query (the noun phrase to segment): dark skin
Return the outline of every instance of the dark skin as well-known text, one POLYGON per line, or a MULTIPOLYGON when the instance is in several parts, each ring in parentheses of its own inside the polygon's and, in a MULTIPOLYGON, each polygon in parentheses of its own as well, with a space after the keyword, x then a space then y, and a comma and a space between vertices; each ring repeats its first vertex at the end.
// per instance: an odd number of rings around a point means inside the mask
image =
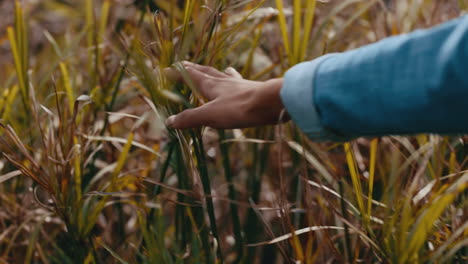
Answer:
MULTIPOLYGON (((198 90, 209 102, 199 107, 186 110, 176 115, 170 116, 166 121, 166 126, 176 129, 199 128, 197 127, 206 126, 218 129, 226 129, 243 128, 277 124, 288 119, 284 111, 284 106, 280 98, 280 92, 283 82, 283 78, 267 80, 263 82, 246 80, 233 68, 228 68, 223 72, 211 67, 196 64, 188 62, 183 62, 184 66, 198 90)), ((179 73, 173 69, 168 69, 166 72, 169 78, 179 81, 183 81, 179 73)))

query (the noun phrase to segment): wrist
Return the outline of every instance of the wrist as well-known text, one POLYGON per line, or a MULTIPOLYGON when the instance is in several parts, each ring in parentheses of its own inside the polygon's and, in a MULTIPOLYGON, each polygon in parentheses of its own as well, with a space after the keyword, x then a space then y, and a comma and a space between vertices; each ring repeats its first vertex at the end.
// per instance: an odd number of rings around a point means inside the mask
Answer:
POLYGON ((269 103, 272 109, 278 112, 281 112, 284 108, 283 102, 282 102, 280 94, 281 89, 283 85, 283 78, 278 78, 276 79, 272 79, 265 82, 266 84, 266 89, 269 96, 268 95, 269 101, 269 103))
POLYGON ((285 108, 281 99, 280 93, 283 83, 283 78, 279 78, 277 79, 273 79, 263 82, 261 86, 254 90, 254 91, 250 105, 252 105, 249 112, 253 115, 258 116, 258 118, 262 119, 262 123, 271 124, 275 124, 279 122, 281 117, 282 121, 289 121, 289 115, 285 112, 285 108))

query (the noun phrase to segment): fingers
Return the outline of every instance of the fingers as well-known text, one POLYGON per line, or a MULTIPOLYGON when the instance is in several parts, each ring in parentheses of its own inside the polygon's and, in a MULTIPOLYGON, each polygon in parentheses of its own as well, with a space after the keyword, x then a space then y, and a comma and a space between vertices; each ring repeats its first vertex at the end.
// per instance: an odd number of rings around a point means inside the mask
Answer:
POLYGON ((185 60, 182 64, 186 67, 191 67, 197 69, 197 70, 205 73, 214 77, 224 78, 227 77, 239 78, 241 79, 243 78, 241 74, 236 70, 232 67, 228 67, 224 72, 221 72, 216 69, 212 67, 201 65, 186 61, 185 60))
POLYGON ((228 67, 225 71, 225 73, 231 77, 236 78, 243 79, 242 75, 236 70, 232 67, 228 67))
MULTIPOLYGON (((233 68, 232 67, 228 67, 224 72, 221 72, 216 69, 212 67, 201 65, 186 61, 185 61, 181 64, 186 68, 194 68, 199 71, 209 75, 213 77, 223 78, 228 77, 238 78, 242 78, 242 75, 233 68)), ((162 70, 166 77, 172 80, 177 81, 182 81, 182 76, 178 70, 171 68, 166 68, 162 70)))
POLYGON ((218 77, 220 78, 227 77, 225 73, 223 73, 212 67, 202 65, 193 63, 191 62, 185 61, 181 63, 187 68, 190 67, 190 68, 194 68, 199 71, 205 73, 214 77, 218 77))
POLYGON ((201 94, 209 100, 211 100, 215 99, 218 95, 216 87, 217 83, 215 78, 214 78, 210 75, 191 67, 189 67, 185 69, 189 74, 196 87, 201 94))
MULTIPOLYGON (((191 80, 200 93, 209 100, 213 100, 217 95, 215 92, 215 86, 216 82, 214 81, 214 77, 206 73, 200 71, 195 68, 191 67, 186 67, 185 69, 189 75, 191 80)), ((184 79, 182 75, 178 70, 171 68, 165 68, 163 71, 165 76, 171 80, 181 82, 185 82, 188 86, 187 80, 184 79)))
POLYGON ((206 111, 207 107, 205 105, 200 107, 186 110, 176 115, 170 116, 166 121, 166 125, 171 128, 178 129, 198 128, 202 126, 207 125, 207 121, 210 117, 210 112, 206 111))
MULTIPOLYGON (((212 67, 195 64, 190 62, 184 61, 182 63, 185 69, 189 75, 191 80, 198 91, 206 98, 211 101, 217 97, 222 89, 221 81, 224 79, 227 80, 230 78, 243 79, 240 73, 237 72, 234 68, 230 67, 225 70, 225 72, 221 72, 212 67)), ((185 79, 184 81, 183 75, 176 69, 171 68, 167 68, 162 70, 166 77, 170 79, 175 81, 184 82, 189 85, 185 79)))

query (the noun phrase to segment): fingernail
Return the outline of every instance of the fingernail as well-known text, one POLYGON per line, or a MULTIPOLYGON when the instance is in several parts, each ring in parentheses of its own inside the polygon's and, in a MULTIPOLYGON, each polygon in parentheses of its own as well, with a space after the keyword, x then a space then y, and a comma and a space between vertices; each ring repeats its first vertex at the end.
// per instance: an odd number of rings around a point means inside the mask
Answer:
POLYGON ((175 120, 176 116, 174 115, 169 117, 168 117, 166 121, 165 122, 166 126, 170 128, 174 128, 173 127, 175 120))
POLYGON ((232 67, 229 67, 225 69, 225 73, 230 74, 232 74, 236 72, 232 67))

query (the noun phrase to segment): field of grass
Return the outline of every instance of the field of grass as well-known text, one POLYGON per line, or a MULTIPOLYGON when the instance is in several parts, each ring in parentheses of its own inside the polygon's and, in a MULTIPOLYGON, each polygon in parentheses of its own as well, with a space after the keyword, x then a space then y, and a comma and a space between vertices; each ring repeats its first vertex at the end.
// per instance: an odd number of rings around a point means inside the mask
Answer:
POLYGON ((164 121, 168 116, 204 103, 194 86, 170 82, 161 71, 167 67, 176 67, 189 85, 190 79, 180 61, 186 60, 223 69, 232 65, 247 79, 264 80, 280 76, 293 65, 329 53, 353 49, 389 36, 429 27, 468 12, 468 0, 135 0, 0 0, 0 179, 0 263, 355 263, 467 263, 468 256, 468 137, 427 135, 366 138, 343 144, 310 142, 292 123, 244 130, 216 130, 208 128, 178 131, 166 129, 164 121))

